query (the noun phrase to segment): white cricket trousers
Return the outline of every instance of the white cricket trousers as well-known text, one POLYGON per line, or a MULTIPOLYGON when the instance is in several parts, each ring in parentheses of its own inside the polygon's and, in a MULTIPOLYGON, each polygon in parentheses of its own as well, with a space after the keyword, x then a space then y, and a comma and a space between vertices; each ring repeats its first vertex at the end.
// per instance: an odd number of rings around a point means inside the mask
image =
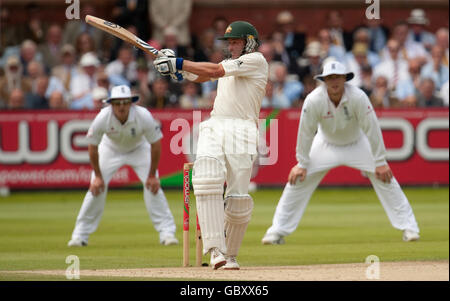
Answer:
POLYGON ((390 183, 385 183, 375 177, 374 173, 375 169, 374 162, 367 137, 363 135, 356 143, 350 145, 342 146, 331 145, 324 141, 322 136, 319 134, 314 138, 310 153, 310 162, 305 181, 300 182, 298 181, 293 185, 287 183, 275 211, 271 227, 267 230, 267 234, 275 233, 285 237, 295 231, 302 217, 308 203, 313 193, 323 178, 331 168, 344 165, 364 171, 367 175, 393 227, 400 230, 407 229, 420 232, 412 209, 397 180, 393 177, 390 183))
MULTIPOLYGON (((129 165, 136 173, 140 180, 144 184, 144 201, 150 218, 156 230, 159 234, 160 243, 167 236, 174 236, 176 230, 176 226, 166 198, 162 189, 160 188, 156 195, 152 194, 145 186, 145 184, 150 168, 151 155, 150 150, 150 145, 145 143, 132 152, 123 154, 115 151, 105 146, 101 143, 99 146, 99 163, 105 186, 104 192, 94 197, 90 190, 86 194, 76 221, 75 228, 72 234, 72 239, 79 238, 87 242, 90 234, 97 230, 104 209, 108 185, 115 172, 124 165, 129 165)), ((95 178, 94 172, 92 172, 91 181, 95 178)))

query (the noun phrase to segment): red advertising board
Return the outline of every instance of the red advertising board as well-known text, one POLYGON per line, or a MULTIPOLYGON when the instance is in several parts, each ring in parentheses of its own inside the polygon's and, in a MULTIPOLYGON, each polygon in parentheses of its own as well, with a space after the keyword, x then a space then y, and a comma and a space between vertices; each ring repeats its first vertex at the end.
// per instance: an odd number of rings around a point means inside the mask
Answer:
MULTIPOLYGON (((97 112, 91 111, 0 111, 0 186, 7 186, 14 189, 41 188, 76 188, 88 186, 91 172, 84 135, 97 112)), ((396 177, 401 184, 416 185, 449 184, 449 109, 409 109, 407 110, 382 110, 377 112, 388 152, 388 159, 396 177)), ((284 185, 290 168, 295 164, 295 149, 300 109, 288 110, 265 110, 261 112, 259 125, 261 133, 260 150, 261 154, 254 181, 262 185, 284 185)), ((153 117, 161 122, 164 137, 162 141, 162 154, 159 171, 163 186, 182 186, 182 164, 195 159, 197 128, 199 122, 209 117, 209 111, 159 110, 152 110, 153 117)), ((321 185, 369 185, 368 181, 359 171, 345 167, 340 167, 330 171, 323 181, 321 185)), ((111 182, 111 186, 126 186, 139 184, 138 178, 128 166, 118 171, 111 182)))

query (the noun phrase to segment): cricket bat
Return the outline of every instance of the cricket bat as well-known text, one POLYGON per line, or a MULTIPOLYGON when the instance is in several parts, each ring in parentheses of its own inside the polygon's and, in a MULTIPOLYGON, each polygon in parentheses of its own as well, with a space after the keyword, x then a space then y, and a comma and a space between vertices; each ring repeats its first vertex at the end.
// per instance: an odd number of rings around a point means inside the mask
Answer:
POLYGON ((163 56, 163 54, 159 51, 141 39, 134 35, 134 34, 118 25, 100 18, 89 15, 86 15, 85 19, 86 23, 91 25, 99 29, 109 33, 124 41, 125 41, 137 47, 150 54, 155 58, 163 56))

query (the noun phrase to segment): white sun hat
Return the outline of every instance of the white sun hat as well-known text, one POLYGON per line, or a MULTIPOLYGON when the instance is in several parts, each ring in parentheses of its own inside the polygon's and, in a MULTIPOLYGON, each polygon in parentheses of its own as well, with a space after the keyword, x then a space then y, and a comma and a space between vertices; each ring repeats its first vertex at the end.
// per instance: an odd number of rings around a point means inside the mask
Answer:
POLYGON ((345 67, 342 63, 332 60, 334 61, 329 61, 324 64, 323 70, 322 74, 318 75, 317 75, 313 78, 321 80, 323 81, 324 77, 331 75, 346 75, 346 81, 350 80, 354 77, 354 73, 352 72, 347 72, 346 68, 345 67))
POLYGON ((100 65, 100 61, 99 60, 95 54, 91 52, 88 52, 83 55, 80 60, 80 65, 83 67, 93 66, 97 67, 100 65))
POLYGON ((136 95, 134 96, 131 95, 131 91, 129 87, 126 85, 118 85, 120 86, 116 86, 111 89, 111 96, 107 99, 106 100, 107 103, 111 103, 112 100, 117 99, 124 99, 129 98, 134 102, 138 101, 139 97, 139 96, 136 95))

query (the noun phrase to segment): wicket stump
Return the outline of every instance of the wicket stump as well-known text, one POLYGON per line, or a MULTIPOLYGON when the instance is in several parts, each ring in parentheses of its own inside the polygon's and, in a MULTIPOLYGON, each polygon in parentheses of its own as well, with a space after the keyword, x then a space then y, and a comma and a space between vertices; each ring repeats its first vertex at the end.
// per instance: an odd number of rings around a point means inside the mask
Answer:
MULTIPOLYGON (((185 163, 183 167, 183 196, 184 200, 183 221, 183 266, 188 268, 189 264, 189 234, 190 212, 190 171, 193 167, 193 163, 185 163)), ((202 242, 200 226, 198 221, 198 217, 196 214, 196 232, 195 236, 196 250, 196 266, 202 266, 202 251, 203 247, 202 242)))

